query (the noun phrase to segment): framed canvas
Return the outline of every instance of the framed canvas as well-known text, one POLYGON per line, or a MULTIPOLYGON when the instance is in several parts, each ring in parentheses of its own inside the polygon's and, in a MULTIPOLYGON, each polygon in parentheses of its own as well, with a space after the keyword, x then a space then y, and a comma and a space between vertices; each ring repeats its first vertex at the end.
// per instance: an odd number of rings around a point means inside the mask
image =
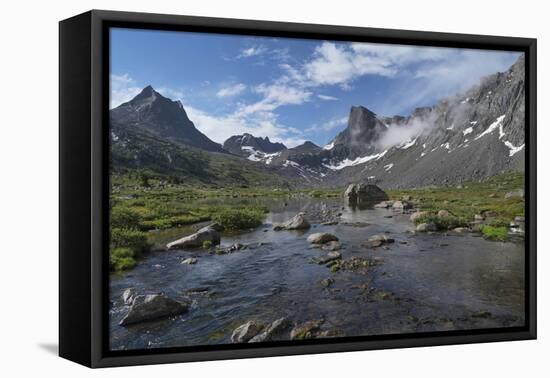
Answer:
POLYGON ((101 11, 95 10, 60 22, 60 356, 91 367, 144 364, 530 339, 536 338, 536 45, 535 39, 101 11))

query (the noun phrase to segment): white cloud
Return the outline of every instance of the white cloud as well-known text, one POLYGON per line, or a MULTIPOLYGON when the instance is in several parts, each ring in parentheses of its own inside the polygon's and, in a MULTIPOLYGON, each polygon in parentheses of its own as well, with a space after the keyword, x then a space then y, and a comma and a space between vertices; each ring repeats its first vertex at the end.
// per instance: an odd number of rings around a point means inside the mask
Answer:
POLYGON ((312 94, 311 92, 301 88, 286 85, 276 84, 266 85, 268 84, 261 84, 254 89, 256 93, 262 94, 264 96, 261 100, 254 103, 245 105, 241 104, 238 110, 235 112, 241 116, 244 116, 256 113, 267 113, 272 112, 278 108, 285 105, 298 105, 303 103, 309 101, 312 94))
POLYGON ((262 45, 258 45, 256 46, 252 46, 248 48, 242 49, 240 53, 238 54, 236 58, 238 59, 251 57, 261 55, 267 52, 268 50, 267 48, 262 45))
POLYGON ((347 84, 358 77, 368 74, 372 74, 384 76, 394 76, 397 72, 388 60, 373 54, 366 54, 354 50, 346 45, 337 45, 331 42, 323 42, 320 46, 316 47, 313 59, 305 63, 303 67, 304 76, 311 86, 326 85, 342 85, 347 84))
POLYGON ((391 114, 402 113, 404 109, 409 109, 413 107, 433 105, 442 98, 463 92, 478 84, 481 78, 499 71, 505 71, 518 57, 518 53, 491 51, 483 51, 459 49, 445 49, 449 51, 438 60, 420 63, 418 68, 407 77, 403 78, 393 92, 386 96, 383 101, 379 103, 378 114, 391 114))
POLYGON ((237 114, 233 114, 218 116, 213 115, 188 105, 184 105, 186 112, 197 128, 211 139, 221 144, 231 136, 245 133, 249 133, 256 136, 269 137, 271 141, 284 143, 288 147, 293 147, 306 141, 301 136, 301 132, 295 128, 290 127, 286 127, 278 123, 275 115, 271 113, 262 113, 245 116, 237 114))
POLYGON ((336 101, 339 99, 333 96, 318 94, 317 97, 322 100, 327 101, 336 101))
POLYGON ((236 83, 238 84, 231 85, 227 87, 221 88, 216 94, 217 97, 222 98, 231 97, 236 96, 243 92, 246 88, 246 85, 245 85, 241 83, 236 83))
POLYGON ((110 77, 110 109, 114 108, 130 100, 134 97, 141 92, 142 88, 137 87, 135 81, 126 73, 121 75, 111 74, 110 77))
POLYGON ((405 144, 402 148, 407 148, 413 145, 412 141, 420 135, 430 130, 434 125, 434 121, 433 117, 427 117, 426 119, 420 120, 416 118, 411 122, 404 125, 389 124, 387 130, 377 143, 380 149, 387 149, 393 146, 405 144))

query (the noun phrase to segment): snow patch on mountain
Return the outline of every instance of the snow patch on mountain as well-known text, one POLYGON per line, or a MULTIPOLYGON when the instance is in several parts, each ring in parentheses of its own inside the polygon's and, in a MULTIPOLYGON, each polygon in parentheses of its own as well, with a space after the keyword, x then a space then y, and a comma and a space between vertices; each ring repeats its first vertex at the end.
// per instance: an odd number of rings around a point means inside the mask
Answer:
POLYGON ((525 146, 525 144, 523 144, 517 147, 512 144, 512 143, 508 141, 504 141, 504 144, 510 149, 509 156, 511 157, 522 150, 525 146))
POLYGON ((324 150, 330 150, 334 148, 334 141, 328 144, 323 147, 324 150))
POLYGON ((348 159, 345 159, 338 164, 334 165, 330 165, 324 164, 325 167, 334 170, 339 170, 343 169, 347 167, 363 164, 372 160, 377 160, 383 157, 389 150, 385 150, 380 153, 362 157, 357 158, 352 160, 348 159))
POLYGON ((280 155, 280 152, 272 153, 270 154, 259 151, 250 146, 241 146, 241 150, 245 151, 250 154, 247 158, 249 160, 257 162, 264 162, 264 163, 269 165, 272 161, 273 158, 280 155))
POLYGON ((417 138, 413 139, 415 140, 409 141, 406 143, 398 147, 401 149, 407 149, 411 147, 416 144, 417 138))
POLYGON ((478 135, 475 139, 476 140, 477 140, 486 135, 491 133, 497 129, 498 127, 499 131, 499 139, 502 139, 505 135, 503 131, 503 127, 502 123, 505 117, 505 115, 501 115, 482 133, 478 135))

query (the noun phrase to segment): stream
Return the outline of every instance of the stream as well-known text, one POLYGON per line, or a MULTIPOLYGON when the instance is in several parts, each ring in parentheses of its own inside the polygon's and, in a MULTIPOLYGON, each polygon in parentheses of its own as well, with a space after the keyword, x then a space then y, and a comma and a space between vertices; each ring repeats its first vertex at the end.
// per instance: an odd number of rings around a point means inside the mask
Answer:
MULTIPOLYGON (((247 199, 270 209, 263 225, 253 230, 235 234, 222 234, 222 246, 242 243, 251 247, 223 255, 210 254, 201 250, 154 251, 140 261, 134 269, 120 274, 112 274, 110 280, 110 345, 112 350, 120 350, 230 343, 231 333, 235 328, 249 320, 258 320, 265 324, 282 317, 299 324, 310 320, 323 319, 322 329, 346 336, 375 335, 520 326, 524 325, 524 242, 490 242, 475 234, 415 234, 408 231, 412 226, 408 215, 385 209, 354 209, 342 206, 341 199, 304 198, 247 199), (192 302, 190 311, 179 316, 123 327, 118 324, 128 310, 121 297, 126 288, 134 288, 141 294, 162 292, 175 299, 192 302), (355 256, 377 262, 365 272, 342 270, 333 272, 325 266, 310 262, 312 258, 327 254, 306 242, 307 236, 317 232, 329 232, 337 236, 342 244, 342 260, 355 256), (288 220, 299 212, 327 208, 342 212, 339 225, 312 224, 312 228, 306 231, 272 231, 272 224, 288 220), (375 248, 366 248, 360 245, 374 234, 385 234, 395 239, 394 243, 375 248), (180 264, 182 260, 191 256, 199 259, 195 265, 180 264), (335 281, 327 287, 319 282, 330 277, 335 281)), ((155 243, 161 245, 194 232, 200 226, 196 225, 155 232, 155 243)), ((288 339, 288 332, 279 339, 288 339)))

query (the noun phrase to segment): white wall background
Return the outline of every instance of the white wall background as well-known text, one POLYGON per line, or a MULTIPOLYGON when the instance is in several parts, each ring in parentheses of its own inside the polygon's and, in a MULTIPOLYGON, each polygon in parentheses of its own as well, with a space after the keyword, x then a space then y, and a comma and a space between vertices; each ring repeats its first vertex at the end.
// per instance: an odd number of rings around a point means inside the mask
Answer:
POLYGON ((3 1, 0 40, 0 105, 0 174, 0 225, 2 245, 0 256, 1 303, 0 312, 0 375, 7 377, 41 375, 54 375, 64 377, 94 376, 221 377, 262 377, 307 376, 316 377, 355 376, 387 377, 398 376, 447 377, 495 377, 541 376, 550 372, 548 357, 550 331, 547 321, 549 302, 542 297, 548 293, 550 270, 545 233, 550 225, 547 215, 550 210, 545 194, 550 190, 550 178, 548 174, 550 130, 546 127, 547 115, 545 106, 547 102, 550 29, 545 1, 492 1, 464 0, 451 2, 416 0, 368 1, 350 0, 303 2, 295 0, 250 1, 240 0, 195 0, 177 1, 123 0, 39 1, 3 1), (58 154, 57 98, 58 88, 58 21, 93 8, 194 15, 436 31, 535 37, 539 40, 538 76, 539 194, 539 301, 539 341, 531 341, 302 356, 110 369, 91 371, 55 356, 57 340, 58 154))

